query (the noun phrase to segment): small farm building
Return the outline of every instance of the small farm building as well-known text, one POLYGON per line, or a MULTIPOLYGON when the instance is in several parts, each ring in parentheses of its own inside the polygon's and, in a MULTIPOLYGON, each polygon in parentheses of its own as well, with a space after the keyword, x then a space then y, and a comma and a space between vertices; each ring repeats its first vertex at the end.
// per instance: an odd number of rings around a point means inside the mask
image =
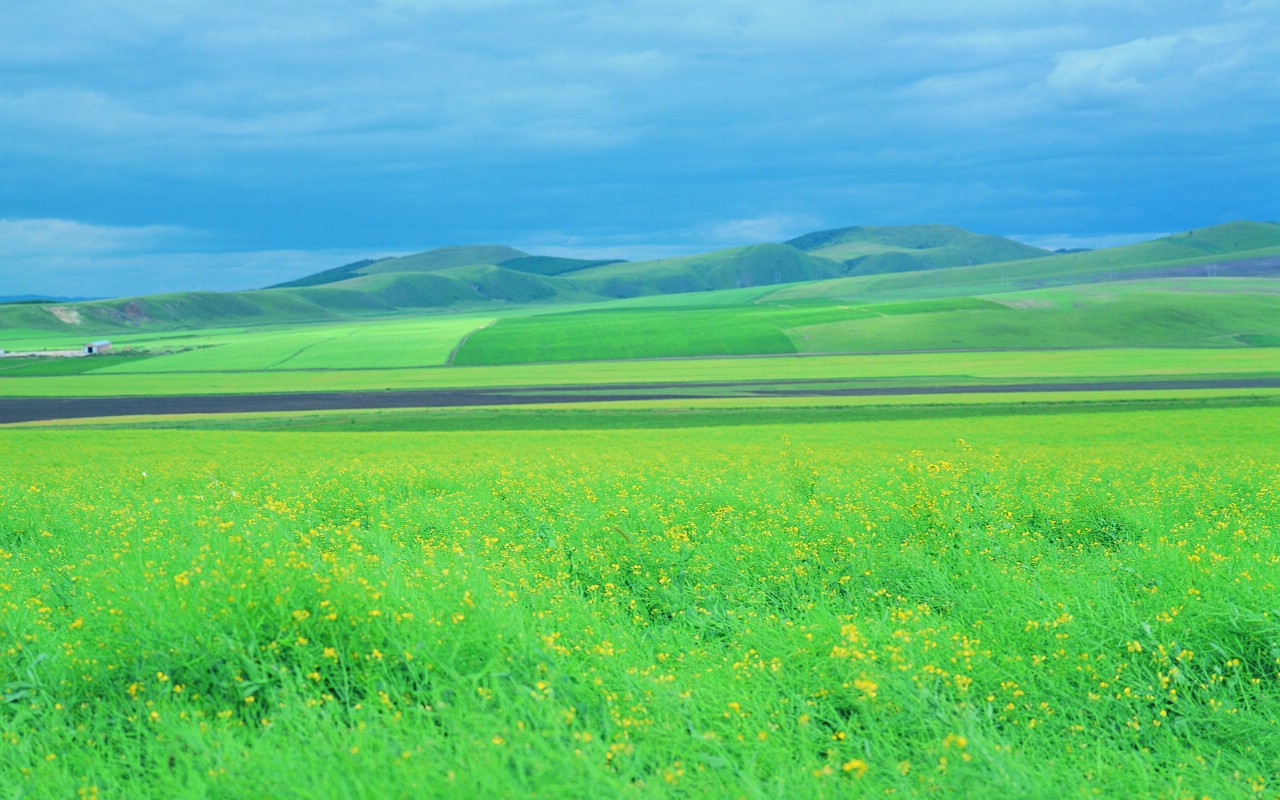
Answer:
POLYGON ((111 348, 111 342, 107 340, 98 340, 85 345, 84 351, 86 355, 100 354, 108 352, 111 348))

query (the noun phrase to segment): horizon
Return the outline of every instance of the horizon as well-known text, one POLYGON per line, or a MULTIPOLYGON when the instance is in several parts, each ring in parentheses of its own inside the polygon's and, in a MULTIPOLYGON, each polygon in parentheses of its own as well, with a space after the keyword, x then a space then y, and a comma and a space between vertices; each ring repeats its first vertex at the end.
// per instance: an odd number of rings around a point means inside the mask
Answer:
POLYGON ((394 1, 303 8, 277 0, 173 5, 145 0, 108 10, 81 0, 0 8, 0 280, 0 295, 115 296, 189 290, 233 291, 271 285, 353 261, 471 242, 499 242, 531 252, 636 260, 788 239, 815 230, 938 221, 1051 249, 1110 246, 1235 220, 1280 220, 1280 80, 1280 0, 1204 3, 1180 0, 1154 8, 1098 0, 1070 5, 969 0, 945 6, 921 3, 717 0, 695 6, 660 0, 606 7, 577 0, 394 1))

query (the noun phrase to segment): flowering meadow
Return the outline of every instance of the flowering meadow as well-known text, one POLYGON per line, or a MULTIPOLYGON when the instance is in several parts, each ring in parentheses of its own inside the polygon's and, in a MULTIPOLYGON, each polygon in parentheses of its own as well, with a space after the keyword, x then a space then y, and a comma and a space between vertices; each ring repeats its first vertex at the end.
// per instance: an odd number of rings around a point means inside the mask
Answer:
POLYGON ((1277 797, 1280 783, 1280 414, 1262 407, 655 430, 380 434, 34 430, 0 430, 0 798, 271 797, 1001 797, 1277 797))

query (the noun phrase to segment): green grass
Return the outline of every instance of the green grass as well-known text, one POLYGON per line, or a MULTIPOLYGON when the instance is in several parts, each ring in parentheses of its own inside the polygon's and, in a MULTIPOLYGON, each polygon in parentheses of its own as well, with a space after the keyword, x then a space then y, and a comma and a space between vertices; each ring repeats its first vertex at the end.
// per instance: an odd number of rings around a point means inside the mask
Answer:
POLYGON ((0 361, 0 378, 78 375, 108 369, 117 365, 134 365, 150 357, 143 354, 110 353, 85 357, 60 357, 48 358, 42 357, 8 358, 0 361))
POLYGON ((1120 345, 1139 347, 1227 347, 1259 345, 1280 334, 1280 295, 1273 284, 1262 288, 1257 281, 1243 280, 1242 291, 1229 291, 1234 278, 1205 280, 1120 282, 1054 290, 988 296, 992 303, 983 307, 962 307, 906 316, 896 314, 795 327, 789 332, 800 351, 833 352, 901 350, 1102 347, 1120 345))
POLYGON ((612 264, 572 273, 571 280, 585 290, 599 295, 624 298, 645 295, 695 292, 773 285, 826 278, 841 274, 843 270, 838 262, 809 255, 787 245, 761 244, 656 261, 612 264))
POLYGON ((918 385, 957 382, 980 383, 1092 380, 1127 380, 1137 377, 1274 377, 1280 374, 1280 352, 1274 348, 1182 349, 1109 348, 1050 351, 972 352, 785 357, 759 357, 600 362, 572 362, 491 367, 475 367, 243 372, 140 372, 128 374, 91 374, 55 377, 0 378, 0 396, 64 396, 159 395, 308 391, 366 391, 387 389, 599 385, 609 384, 819 380, 861 380, 918 385))
POLYGON ((994 262, 1003 262, 1047 256, 1046 251, 999 237, 975 234, 955 227, 942 225, 919 225, 890 227, 855 227, 813 233, 791 240, 789 244, 814 255, 841 261, 852 274, 868 274, 952 267, 994 262))
POLYGON ((869 306, 857 306, 815 301, 787 304, 717 305, 680 307, 656 306, 509 317, 470 336, 453 361, 458 365, 508 364, 553 361, 582 361, 634 358, 662 358, 719 355, 784 354, 800 350, 791 331, 804 326, 836 325, 889 315, 907 315, 1005 307, 986 300, 962 298, 869 306))
POLYGON ((1196 390, 1053 392, 1028 393, 1011 400, 1008 394, 970 394, 950 396, 904 395, 889 397, 747 398, 704 398, 688 400, 617 401, 565 404, 419 409, 387 409, 323 412, 273 412, 250 414, 169 415, 30 423, 18 427, 127 430, 285 431, 290 432, 391 432, 653 430, 771 425, 807 425, 865 421, 881 422, 1023 415, 1045 415, 1244 408, 1280 408, 1280 390, 1196 390))
MULTIPOLYGON (((466 315, 449 315, 365 323, 349 323, 279 328, 220 336, 215 332, 200 340, 197 348, 184 350, 138 362, 124 361, 102 372, 117 374, 136 373, 301 370, 394 369, 442 365, 464 336, 494 318, 466 315)), ((162 347, 170 341, 160 337, 152 342, 151 347, 162 347)))
POLYGON ((658 306, 508 317, 470 337, 453 362, 459 365, 804 352, 880 352, 884 351, 1090 347, 1234 347, 1261 344, 1280 333, 1280 295, 1272 284, 1259 280, 1220 278, 1201 280, 1123 282, 973 298, 958 298, 878 304, 828 301, 755 302, 748 305, 658 306))
POLYGON ((822 298, 839 299, 886 300, 992 294, 1125 279, 1127 274, 1160 269, 1172 269, 1222 261, 1239 260, 1280 255, 1280 223, 1233 223, 1142 243, 1094 251, 1046 256, 1041 258, 900 274, 842 278, 783 288, 767 298, 776 301, 822 298))
POLYGON ((456 354, 453 363, 460 366, 562 361, 587 361, 616 359, 795 352, 793 345, 776 327, 761 321, 761 311, 749 308, 720 309, 657 309, 586 312, 505 319, 472 334, 456 354))
POLYGON ((1266 792, 1280 765, 1274 594, 1280 582, 1280 429, 1273 407, 980 416, 682 429, 410 434, 0 431, 0 479, 0 787, 21 798, 149 796, 237 797, 638 796, 1243 797, 1266 792))

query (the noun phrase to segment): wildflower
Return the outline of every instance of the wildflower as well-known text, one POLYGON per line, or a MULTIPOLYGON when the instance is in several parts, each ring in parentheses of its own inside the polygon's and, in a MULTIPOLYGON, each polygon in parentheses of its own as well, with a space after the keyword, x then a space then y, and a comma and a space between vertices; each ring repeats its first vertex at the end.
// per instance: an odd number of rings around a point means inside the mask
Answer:
POLYGON ((847 773, 853 773, 856 778, 862 778, 869 768, 868 764, 862 759, 852 759, 842 764, 842 770, 847 773))

